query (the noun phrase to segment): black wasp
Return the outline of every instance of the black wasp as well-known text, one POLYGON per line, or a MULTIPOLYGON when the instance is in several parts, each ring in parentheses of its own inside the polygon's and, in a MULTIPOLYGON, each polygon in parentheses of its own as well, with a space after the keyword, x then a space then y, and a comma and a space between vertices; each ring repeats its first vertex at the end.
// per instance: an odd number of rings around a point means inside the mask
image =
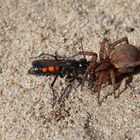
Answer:
MULTIPOLYGON (((51 88, 53 92, 53 96, 55 96, 54 94, 54 90, 53 88, 54 84, 56 81, 58 77, 64 78, 68 80, 69 81, 69 85, 67 87, 75 80, 77 80, 79 82, 79 86, 81 84, 83 75, 84 75, 85 71, 87 68, 89 64, 89 62, 86 58, 82 58, 78 60, 72 59, 66 58, 68 59, 60 58, 56 57, 58 56, 47 54, 44 55, 48 55, 54 58, 48 59, 43 58, 41 59, 37 59, 33 61, 32 62, 32 66, 28 71, 29 74, 38 75, 51 76, 55 76, 55 77, 51 85, 51 88)), ((77 56, 78 55, 87 55, 87 53, 82 51, 72 56, 73 57, 77 56)))
MULTIPOLYGON (((88 62, 86 58, 81 58, 80 60, 70 59, 64 59, 56 58, 58 57, 53 55, 47 54, 48 55, 54 57, 54 59, 39 59, 32 61, 32 66, 28 71, 29 74, 38 75, 51 76, 55 76, 55 77, 51 85, 52 88, 55 82, 59 75, 62 78, 66 76, 67 79, 75 79, 79 81, 81 80, 80 77, 82 75, 83 75, 86 69, 89 64, 89 60, 88 62)), ((79 52, 79 53, 75 55, 84 55, 82 54, 86 52, 79 52)))

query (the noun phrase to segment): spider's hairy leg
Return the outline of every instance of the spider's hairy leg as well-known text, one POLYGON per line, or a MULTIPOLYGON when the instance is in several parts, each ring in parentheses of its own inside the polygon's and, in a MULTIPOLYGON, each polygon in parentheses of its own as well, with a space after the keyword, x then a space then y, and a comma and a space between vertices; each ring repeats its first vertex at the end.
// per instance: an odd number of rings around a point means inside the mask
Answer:
POLYGON ((115 100, 117 98, 115 94, 116 88, 117 88, 115 76, 115 73, 113 69, 111 69, 109 70, 111 81, 113 86, 113 90, 114 98, 115 100))
POLYGON ((103 71, 99 73, 99 76, 96 82, 94 87, 94 91, 98 93, 97 96, 97 101, 100 106, 101 104, 100 97, 100 93, 101 87, 103 83, 104 79, 106 75, 106 73, 107 72, 103 71))
POLYGON ((129 44, 128 38, 126 37, 124 37, 112 43, 111 47, 112 47, 113 50, 114 48, 114 47, 123 42, 126 42, 126 44, 129 44))
POLYGON ((101 47, 99 52, 99 56, 100 60, 106 59, 105 58, 107 54, 106 53, 106 46, 109 46, 108 41, 110 41, 106 39, 108 38, 104 38, 102 42, 100 42, 100 47, 101 47))

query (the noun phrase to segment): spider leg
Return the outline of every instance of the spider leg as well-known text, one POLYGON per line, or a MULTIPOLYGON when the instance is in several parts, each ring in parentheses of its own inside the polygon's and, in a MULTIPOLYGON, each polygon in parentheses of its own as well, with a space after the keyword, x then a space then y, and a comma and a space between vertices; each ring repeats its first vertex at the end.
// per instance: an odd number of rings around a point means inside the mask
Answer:
POLYGON ((114 42, 113 43, 111 46, 112 49, 114 49, 114 47, 123 42, 127 42, 125 43, 129 44, 128 38, 126 37, 124 37, 114 42))
POLYGON ((100 62, 95 70, 95 73, 98 72, 108 69, 111 65, 109 61, 104 61, 100 62))
POLYGON ((111 79, 112 85, 113 85, 113 89, 114 99, 116 99, 116 97, 115 93, 117 86, 116 88, 116 83, 115 74, 113 69, 110 69, 109 71, 111 79))
POLYGON ((97 58, 95 58, 95 61, 92 60, 86 70, 82 79, 81 90, 82 90, 85 82, 87 78, 90 78, 91 74, 95 69, 97 65, 97 61, 96 63, 97 58))
POLYGON ((101 48, 99 52, 99 56, 100 60, 101 60, 105 59, 105 55, 106 51, 105 46, 106 48, 106 43, 108 43, 107 37, 106 39, 105 37, 101 43, 100 41, 100 46, 101 48))
POLYGON ((104 71, 100 72, 99 77, 95 84, 94 91, 98 93, 97 96, 97 101, 100 106, 102 101, 100 101, 100 93, 101 87, 103 83, 104 79, 106 75, 106 73, 107 72, 104 71))
POLYGON ((92 59, 94 59, 94 57, 97 57, 97 54, 93 52, 80 51, 79 52, 69 57, 66 58, 71 58, 75 57, 79 55, 92 56, 92 59))
POLYGON ((129 44, 128 38, 126 37, 125 37, 121 38, 121 39, 116 41, 111 44, 109 44, 109 40, 106 38, 104 38, 102 42, 100 44, 101 48, 99 54, 100 61, 101 60, 105 59, 105 57, 109 55, 106 54, 110 54, 110 53, 114 48, 114 47, 123 42, 127 42, 125 43, 129 44), (106 46, 107 48, 109 50, 106 50, 106 46))

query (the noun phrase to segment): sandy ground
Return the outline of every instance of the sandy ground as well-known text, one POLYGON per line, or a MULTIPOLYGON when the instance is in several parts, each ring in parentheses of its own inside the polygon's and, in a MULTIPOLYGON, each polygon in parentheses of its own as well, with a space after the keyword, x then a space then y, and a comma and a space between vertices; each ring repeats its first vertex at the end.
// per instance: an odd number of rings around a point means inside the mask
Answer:
MULTIPOLYGON (((81 91, 79 86, 76 91, 72 89, 70 96, 65 102, 65 106, 60 107, 58 103, 53 110, 52 107, 52 92, 50 87, 53 77, 39 77, 26 74, 31 65, 33 58, 44 52, 53 54, 56 52, 64 57, 72 55, 80 50, 79 38, 83 39, 84 51, 94 51, 98 53, 100 48, 99 43, 104 37, 110 38, 113 41, 125 36, 129 38, 130 43, 140 47, 140 0, 56 0, 0 0, 0 140, 84 140, 140 140, 140 75, 138 74, 134 76, 132 81, 127 89, 123 91, 120 97, 115 101, 112 95, 106 99, 101 106, 98 106, 95 94, 85 87, 83 91, 81 91)), ((58 79, 55 85, 55 87, 59 95, 64 87, 65 89, 65 79, 58 79)), ((101 90, 101 94, 104 95, 112 91, 112 86, 107 86, 101 90)), ((123 90, 125 81, 123 81, 119 90, 123 90)))

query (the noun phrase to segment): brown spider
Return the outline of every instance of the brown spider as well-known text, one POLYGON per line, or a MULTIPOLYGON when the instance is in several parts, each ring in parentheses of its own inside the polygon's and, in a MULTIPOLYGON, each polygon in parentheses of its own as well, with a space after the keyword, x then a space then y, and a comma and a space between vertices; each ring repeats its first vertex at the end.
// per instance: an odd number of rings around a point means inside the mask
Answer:
POLYGON ((135 67, 140 66, 140 49, 130 44, 129 45, 128 39, 129 38, 125 37, 118 40, 111 44, 110 41, 105 38, 103 40, 100 44, 101 48, 99 54, 99 61, 97 61, 97 57, 94 56, 94 57, 87 68, 84 75, 82 87, 86 79, 89 79, 94 76, 93 81, 94 83, 95 81, 94 90, 96 92, 98 92, 98 103, 101 104, 100 97, 100 90, 102 85, 108 76, 109 76, 110 79, 113 86, 113 93, 115 98, 119 96, 117 96, 115 95, 115 91, 117 88, 116 79, 120 76, 124 75, 128 73, 133 73, 135 67))

